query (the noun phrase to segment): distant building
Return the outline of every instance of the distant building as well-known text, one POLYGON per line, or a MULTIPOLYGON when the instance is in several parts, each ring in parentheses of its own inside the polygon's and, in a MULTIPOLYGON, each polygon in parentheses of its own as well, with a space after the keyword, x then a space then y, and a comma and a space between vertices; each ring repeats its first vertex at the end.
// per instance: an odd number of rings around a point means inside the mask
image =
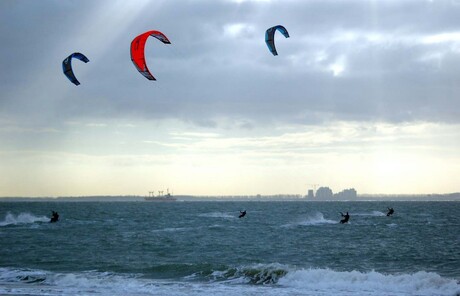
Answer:
POLYGON ((316 198, 319 199, 324 200, 328 200, 333 199, 334 196, 332 190, 328 187, 320 187, 316 192, 316 198))
POLYGON ((335 194, 333 192, 329 187, 321 187, 316 191, 316 195, 313 189, 308 189, 306 198, 312 200, 356 200, 357 198, 357 191, 353 188, 346 189, 339 192, 335 194))
POLYGON ((357 198, 357 191, 353 188, 349 188, 351 189, 346 189, 338 193, 334 194, 335 199, 346 200, 352 200, 357 198))

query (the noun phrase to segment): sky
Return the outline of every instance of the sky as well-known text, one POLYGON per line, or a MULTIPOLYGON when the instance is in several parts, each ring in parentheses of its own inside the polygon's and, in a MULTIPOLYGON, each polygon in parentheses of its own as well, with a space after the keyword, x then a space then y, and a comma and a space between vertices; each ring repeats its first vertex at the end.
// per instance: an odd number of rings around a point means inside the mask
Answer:
POLYGON ((305 194, 314 187, 328 186, 335 192, 354 187, 360 194, 414 194, 459 192, 460 150, 460 0, 433 1, 411 0, 366 1, 238 0, 155 1, 93 0, 2 0, 0 7, 0 196, 148 195, 149 191, 168 190, 174 194, 208 195, 305 194), (146 64, 158 81, 149 81, 136 70, 130 58, 130 43, 137 35, 150 30, 160 30, 170 39, 170 46, 150 37, 145 48, 146 64), (73 69, 81 85, 75 86, 63 75, 61 62, 73 52, 81 52, 89 58, 89 64, 73 60, 73 69), (281 24, 289 31, 290 39, 275 33, 278 56, 271 55, 264 41, 266 28, 281 24))

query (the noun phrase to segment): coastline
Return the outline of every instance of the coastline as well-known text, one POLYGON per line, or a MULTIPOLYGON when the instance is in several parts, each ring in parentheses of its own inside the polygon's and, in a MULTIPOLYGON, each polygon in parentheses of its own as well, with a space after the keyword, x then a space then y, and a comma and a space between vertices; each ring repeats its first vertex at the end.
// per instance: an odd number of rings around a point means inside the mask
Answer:
POLYGON ((449 194, 394 194, 389 195, 381 194, 365 194, 359 195, 354 199, 324 199, 314 198, 310 199, 300 195, 288 194, 266 195, 208 195, 204 196, 192 195, 176 195, 166 198, 160 197, 150 198, 145 196, 135 195, 119 195, 75 196, 43 197, 33 196, 29 197, 25 196, 11 197, 8 196, 0 197, 0 202, 11 202, 15 201, 26 202, 43 201, 54 202, 137 202, 160 201, 256 201, 260 202, 281 201, 306 202, 357 202, 390 201, 394 202, 403 201, 460 201, 460 193, 451 193, 449 194))

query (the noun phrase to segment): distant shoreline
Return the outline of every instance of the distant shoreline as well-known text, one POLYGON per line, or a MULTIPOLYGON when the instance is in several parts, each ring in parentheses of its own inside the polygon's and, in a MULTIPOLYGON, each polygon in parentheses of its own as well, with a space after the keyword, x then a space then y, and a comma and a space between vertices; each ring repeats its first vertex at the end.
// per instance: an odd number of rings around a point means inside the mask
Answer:
MULTIPOLYGON (((258 201, 262 202, 267 201, 293 201, 316 202, 343 202, 366 201, 460 201, 460 193, 451 193, 449 194, 390 194, 363 194, 354 199, 309 199, 301 195, 284 194, 272 195, 236 195, 208 196, 180 195, 173 195, 178 202, 183 201, 258 201)), ((146 202, 150 202, 145 200, 145 196, 133 195, 122 195, 118 196, 74 196, 52 197, 0 197, 0 202, 22 201, 27 202, 37 201, 60 202, 146 202)))

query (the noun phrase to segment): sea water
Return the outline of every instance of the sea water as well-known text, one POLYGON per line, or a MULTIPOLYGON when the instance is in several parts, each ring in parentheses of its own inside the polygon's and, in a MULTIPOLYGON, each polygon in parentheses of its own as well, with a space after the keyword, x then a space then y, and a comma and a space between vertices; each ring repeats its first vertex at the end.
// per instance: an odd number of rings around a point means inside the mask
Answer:
POLYGON ((307 295, 458 295, 460 291, 460 202, 200 202, 5 202, 0 202, 0 295, 307 295), (59 223, 48 223, 51 209, 61 214, 59 223), (347 212, 351 215, 349 224, 339 224, 340 212, 347 212), (387 207, 393 207, 396 213, 390 217, 386 216, 387 207), (238 219, 239 210, 247 210, 245 218, 238 219))

